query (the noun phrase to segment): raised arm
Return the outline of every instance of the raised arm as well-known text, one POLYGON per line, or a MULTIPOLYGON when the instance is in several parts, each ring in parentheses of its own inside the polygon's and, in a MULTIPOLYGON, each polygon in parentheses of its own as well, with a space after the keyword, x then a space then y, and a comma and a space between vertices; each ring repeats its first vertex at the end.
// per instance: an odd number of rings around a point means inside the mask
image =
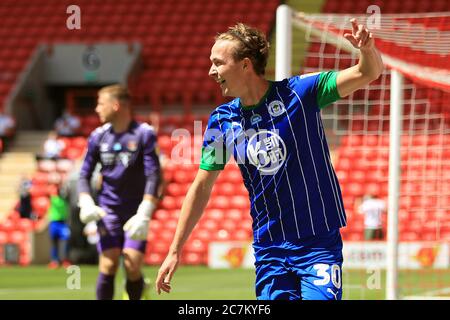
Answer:
POLYGON ((357 90, 364 87, 379 77, 383 70, 383 63, 380 54, 376 48, 374 39, 372 34, 364 25, 360 24, 358 26, 356 19, 352 19, 352 34, 345 33, 344 36, 355 48, 360 50, 360 56, 359 63, 356 65, 338 72, 337 78, 336 80, 338 92, 341 97, 345 97, 357 90))
POLYGON ((210 196, 212 188, 221 170, 208 171, 200 169, 197 174, 192 185, 191 185, 183 202, 179 219, 174 237, 167 256, 159 270, 156 281, 156 288, 159 295, 161 291, 169 293, 171 288, 170 283, 172 277, 177 268, 182 248, 196 224, 202 215, 210 196))

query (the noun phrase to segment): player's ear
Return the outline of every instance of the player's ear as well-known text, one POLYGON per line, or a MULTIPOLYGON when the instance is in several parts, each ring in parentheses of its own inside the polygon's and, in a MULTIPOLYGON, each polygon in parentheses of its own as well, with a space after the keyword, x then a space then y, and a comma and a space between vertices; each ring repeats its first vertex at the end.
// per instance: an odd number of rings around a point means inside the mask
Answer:
POLYGON ((244 58, 243 61, 243 66, 242 64, 243 69, 247 69, 249 68, 251 64, 251 60, 248 58, 244 58))
POLYGON ((113 104, 113 107, 114 111, 118 111, 120 108, 120 104, 118 100, 115 100, 113 104))

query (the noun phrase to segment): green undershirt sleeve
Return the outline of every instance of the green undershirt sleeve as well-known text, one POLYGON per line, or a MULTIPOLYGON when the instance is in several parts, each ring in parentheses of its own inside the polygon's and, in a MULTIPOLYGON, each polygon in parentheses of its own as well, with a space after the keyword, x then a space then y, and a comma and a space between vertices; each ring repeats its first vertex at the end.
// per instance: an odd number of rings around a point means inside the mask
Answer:
POLYGON ((317 102, 320 109, 321 109, 340 99, 339 93, 338 93, 336 80, 338 72, 334 71, 330 71, 326 72, 322 72, 319 77, 319 81, 317 87, 317 102))

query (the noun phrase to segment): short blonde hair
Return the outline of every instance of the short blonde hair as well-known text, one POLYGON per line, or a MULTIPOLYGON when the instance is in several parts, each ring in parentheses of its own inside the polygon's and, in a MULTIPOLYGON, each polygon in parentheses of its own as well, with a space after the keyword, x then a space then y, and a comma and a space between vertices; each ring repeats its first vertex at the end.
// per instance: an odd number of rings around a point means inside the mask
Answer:
POLYGON ((114 84, 112 85, 106 86, 102 88, 98 91, 98 94, 101 94, 108 93, 112 99, 118 100, 121 103, 129 103, 131 99, 128 89, 124 86, 120 84, 114 84))
POLYGON ((233 40, 238 42, 238 45, 233 54, 233 57, 237 62, 245 58, 249 58, 253 65, 255 72, 259 75, 264 75, 268 59, 270 45, 266 38, 265 34, 261 31, 257 29, 241 23, 238 23, 234 26, 229 28, 228 32, 221 33, 216 36, 215 40, 233 40))

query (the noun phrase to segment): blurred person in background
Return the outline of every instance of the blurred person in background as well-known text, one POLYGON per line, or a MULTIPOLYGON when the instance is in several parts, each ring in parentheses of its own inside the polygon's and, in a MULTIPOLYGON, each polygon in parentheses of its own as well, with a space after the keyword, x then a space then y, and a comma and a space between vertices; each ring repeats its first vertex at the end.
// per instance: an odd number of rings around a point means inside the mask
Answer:
MULTIPOLYGON (((69 215, 69 205, 66 198, 67 194, 66 190, 57 185, 55 185, 50 196, 50 205, 44 221, 48 223, 50 240, 51 240, 51 260, 47 267, 54 270, 60 266, 67 267, 71 265, 69 258, 69 247, 70 229, 67 222, 69 215)), ((41 223, 40 229, 44 229, 46 227, 45 223, 41 223)))
POLYGON ((43 146, 43 150, 42 154, 36 155, 36 160, 48 159, 51 160, 56 160, 60 158, 63 150, 66 147, 64 142, 58 138, 56 131, 50 131, 46 140, 43 146))
POLYGON ((384 200, 376 198, 372 195, 368 194, 363 197, 362 201, 356 202, 356 206, 358 213, 364 215, 364 236, 365 240, 383 240, 383 235, 382 216, 386 209, 386 204, 384 200))
POLYGON ((72 137, 80 135, 81 129, 81 122, 78 116, 75 115, 68 111, 65 111, 62 116, 57 119, 56 119, 55 123, 54 128, 58 135, 58 136, 67 137, 72 137))
POLYGON ((135 121, 132 115, 131 97, 124 86, 118 84, 102 88, 98 94, 96 110, 103 125, 92 132, 88 140, 88 149, 80 172, 79 193, 80 219, 85 224, 96 220, 99 237, 97 247, 99 254, 99 275, 97 280, 96 297, 100 300, 111 300, 114 296, 114 281, 122 255, 126 276, 125 289, 130 300, 141 300, 145 284, 142 268, 150 219, 158 203, 158 189, 160 177, 160 165, 158 155, 157 138, 155 132, 148 124, 135 121), (90 179, 98 162, 101 164, 102 185, 96 203, 91 195, 90 179))
POLYGON ((31 195, 30 191, 33 184, 31 179, 27 175, 23 175, 19 184, 18 192, 19 196, 19 201, 17 204, 16 210, 19 212, 21 218, 35 219, 35 216, 32 210, 31 195))
MULTIPOLYGON (((70 254, 71 262, 83 264, 98 264, 98 256, 96 248, 97 241, 93 242, 87 236, 85 230, 86 225, 80 221, 79 214, 80 210, 78 201, 79 197, 78 184, 80 171, 81 169, 82 161, 81 159, 76 161, 72 170, 68 174, 64 183, 64 187, 67 191, 68 195, 67 199, 69 204, 70 211, 69 226, 71 231, 70 244, 70 254)), ((99 163, 95 169, 91 181, 92 198, 97 200, 97 194, 101 186, 101 177, 100 172, 101 166, 99 163)), ((87 229, 92 231, 90 232, 97 232, 97 227, 93 228, 92 224, 97 224, 93 221, 87 229)))
POLYGON ((16 129, 16 122, 13 117, 5 113, 1 112, 0 113, 0 137, 1 145, 0 152, 6 151, 6 150, 9 145, 12 138, 14 137, 16 129))

